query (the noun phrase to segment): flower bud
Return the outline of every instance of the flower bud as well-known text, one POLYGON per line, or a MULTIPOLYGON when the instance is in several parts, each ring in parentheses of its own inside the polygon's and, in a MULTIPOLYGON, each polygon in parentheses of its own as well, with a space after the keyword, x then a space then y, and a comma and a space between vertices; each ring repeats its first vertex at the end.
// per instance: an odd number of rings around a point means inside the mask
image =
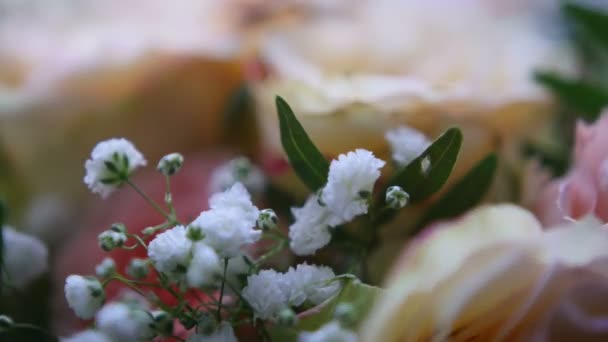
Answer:
POLYGON ((356 311, 353 305, 349 303, 339 303, 336 307, 334 311, 334 318, 340 322, 342 326, 347 327, 354 325, 356 321, 356 311))
POLYGON ((156 231, 157 230, 153 227, 148 227, 142 230, 142 234, 146 236, 153 235, 156 231))
POLYGON ((101 263, 97 265, 95 269, 96 273, 97 276, 101 278, 106 278, 111 276, 115 272, 116 268, 115 261, 111 258, 106 257, 101 263))
POLYGON ((399 209, 404 207, 408 204, 410 197, 408 193, 404 191, 401 187, 397 186, 392 186, 387 189, 386 194, 386 202, 389 207, 393 209, 399 209))
POLYGON ((183 164, 184 160, 183 156, 178 153, 172 153, 168 154, 161 158, 158 164, 157 169, 159 172, 167 176, 171 176, 178 172, 181 168, 183 164))
POLYGON ((115 223, 111 225, 110 230, 115 232, 120 233, 126 234, 127 233, 127 229, 126 226, 122 223, 115 223))
POLYGON ((297 322, 297 317, 294 311, 288 308, 279 312, 277 319, 277 321, 280 325, 288 327, 294 326, 297 322))
POLYGON ((124 233, 120 233, 110 230, 108 230, 101 233, 98 237, 98 242, 100 247, 105 251, 110 251, 117 247, 121 247, 127 239, 126 235, 124 233))
POLYGON ((168 336, 173 335, 174 326, 172 318, 170 314, 162 310, 152 311, 151 313, 153 320, 153 326, 155 331, 161 336, 168 336))
POLYGON ((14 322, 9 316, 4 315, 0 315, 0 331, 5 331, 9 329, 13 326, 14 322))
POLYGON ((199 241, 203 239, 204 238, 204 234, 202 231, 201 227, 196 225, 189 225, 187 228, 186 236, 192 241, 199 241))
POLYGON ((265 209, 260 212, 257 222, 257 224, 258 228, 264 231, 266 231, 279 228, 278 227, 278 218, 275 212, 271 209, 265 209))
POLYGON ((147 259, 133 258, 127 267, 126 271, 128 275, 136 279, 143 279, 148 275, 149 271, 148 263, 147 259))
POLYGON ((426 156, 421 162, 421 170, 422 174, 426 176, 430 172, 431 164, 431 160, 429 156, 426 156))

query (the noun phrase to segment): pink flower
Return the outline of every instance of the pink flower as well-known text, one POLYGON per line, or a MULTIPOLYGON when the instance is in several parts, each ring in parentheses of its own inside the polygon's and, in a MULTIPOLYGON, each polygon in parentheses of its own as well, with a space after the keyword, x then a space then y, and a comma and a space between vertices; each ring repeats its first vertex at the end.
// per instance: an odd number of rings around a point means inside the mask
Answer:
POLYGON ((608 222, 608 111, 605 111, 598 121, 590 125, 579 121, 576 131, 576 139, 574 151, 573 166, 567 175, 548 183, 541 192, 534 205, 535 210, 541 220, 547 225, 563 222, 568 219, 578 219, 591 213, 604 222, 608 222))

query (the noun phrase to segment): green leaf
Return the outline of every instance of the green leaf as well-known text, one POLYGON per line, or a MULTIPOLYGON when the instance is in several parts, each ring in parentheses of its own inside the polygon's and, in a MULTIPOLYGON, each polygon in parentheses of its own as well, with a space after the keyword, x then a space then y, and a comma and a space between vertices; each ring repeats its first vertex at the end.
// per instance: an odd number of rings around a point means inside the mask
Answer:
POLYGON ((327 181, 327 177, 329 168, 329 163, 313 143, 299 122, 290 107, 281 97, 277 96, 276 103, 280 125, 280 132, 282 145, 287 155, 288 159, 294 170, 299 177, 309 188, 313 192, 324 186, 327 181))
POLYGON ((572 3, 568 3, 563 6, 563 10, 566 16, 572 19, 576 25, 577 28, 604 45, 604 47, 608 48, 608 15, 604 12, 597 10, 598 9, 586 8, 572 3))
POLYGON ((303 331, 314 331, 333 320, 335 310, 337 305, 341 303, 351 303, 355 308, 357 313, 354 324, 356 326, 365 319, 367 313, 370 311, 375 300, 382 290, 379 288, 361 283, 359 280, 352 280, 350 279, 345 281, 342 289, 339 295, 315 309, 311 309, 303 318, 301 318, 296 326, 289 328, 277 326, 270 328, 270 334, 273 341, 296 341, 299 333, 303 331))
POLYGON ((550 73, 538 72, 535 76, 536 80, 551 90, 557 97, 561 101, 572 110, 577 111, 576 114, 588 121, 594 121, 598 116, 601 111, 608 103, 608 90, 602 88, 598 86, 586 83, 582 81, 570 80, 564 79, 559 76, 550 73))
POLYGON ((497 158, 495 154, 490 154, 482 160, 454 185, 430 208, 417 226, 417 230, 411 233, 415 234, 429 223, 436 220, 456 217, 478 204, 489 189, 492 183, 497 167, 497 158))

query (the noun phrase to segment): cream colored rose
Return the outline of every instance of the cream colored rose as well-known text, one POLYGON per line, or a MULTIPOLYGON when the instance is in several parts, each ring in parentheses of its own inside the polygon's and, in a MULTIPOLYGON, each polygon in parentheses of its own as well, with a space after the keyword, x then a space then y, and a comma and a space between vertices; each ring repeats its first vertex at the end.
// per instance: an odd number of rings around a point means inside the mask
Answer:
POLYGON ((279 95, 285 98, 321 150, 331 156, 359 147, 371 148, 377 155, 388 157, 387 145, 383 139, 384 132, 400 123, 416 127, 434 138, 450 126, 460 126, 464 131, 464 150, 455 174, 461 174, 491 150, 503 149, 505 153, 514 154, 514 144, 532 133, 536 134, 549 115, 550 99, 532 79, 533 71, 540 69, 573 71, 573 57, 562 41, 545 34, 539 23, 541 14, 516 6, 507 12, 496 1, 478 0, 443 1, 362 0, 327 11, 317 11, 294 24, 282 26, 264 38, 260 54, 269 71, 267 78, 253 83, 259 107, 259 118, 268 152, 281 156, 281 152, 274 96, 279 95))
POLYGON ((565 341, 604 341, 608 338, 608 231, 592 219, 545 231, 531 213, 512 204, 481 208, 452 223, 446 223, 430 229, 426 234, 412 241, 394 268, 387 282, 388 289, 378 301, 360 330, 364 341, 565 341))

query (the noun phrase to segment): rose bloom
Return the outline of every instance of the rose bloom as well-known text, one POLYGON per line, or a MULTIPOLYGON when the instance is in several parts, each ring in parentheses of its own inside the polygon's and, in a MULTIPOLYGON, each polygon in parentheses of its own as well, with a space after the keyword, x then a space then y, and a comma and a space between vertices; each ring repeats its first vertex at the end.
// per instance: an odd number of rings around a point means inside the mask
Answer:
POLYGON ((563 222, 567 219, 578 219, 586 215, 592 214, 604 222, 608 222, 608 149, 608 110, 605 110, 596 123, 589 124, 578 122, 576 130, 576 136, 574 150, 573 165, 565 176, 547 183, 541 188, 533 204, 536 212, 545 224, 551 224, 563 222))
POLYGON ((455 221, 437 225, 409 244, 387 280, 387 288, 360 329, 363 341, 473 341, 604 341, 608 339, 608 231, 592 218, 545 230, 530 212, 511 204, 480 208, 455 221))
POLYGON ((402 123, 424 131, 432 140, 449 127, 458 126, 464 130, 464 145, 455 174, 460 176, 477 161, 491 151, 500 149, 509 159, 516 155, 518 141, 537 133, 550 114, 551 102, 543 90, 532 80, 532 73, 539 68, 571 73, 574 59, 564 42, 548 35, 539 26, 538 22, 545 14, 524 6, 502 6, 499 1, 476 0, 432 1, 364 1, 322 7, 269 31, 261 40, 259 60, 266 73, 255 72, 252 82, 258 106, 258 116, 271 170, 278 171, 282 157, 274 95, 280 95, 289 103, 312 139, 324 153, 331 157, 358 147, 370 148, 376 155, 388 159, 388 147, 384 139, 385 131, 402 123))

